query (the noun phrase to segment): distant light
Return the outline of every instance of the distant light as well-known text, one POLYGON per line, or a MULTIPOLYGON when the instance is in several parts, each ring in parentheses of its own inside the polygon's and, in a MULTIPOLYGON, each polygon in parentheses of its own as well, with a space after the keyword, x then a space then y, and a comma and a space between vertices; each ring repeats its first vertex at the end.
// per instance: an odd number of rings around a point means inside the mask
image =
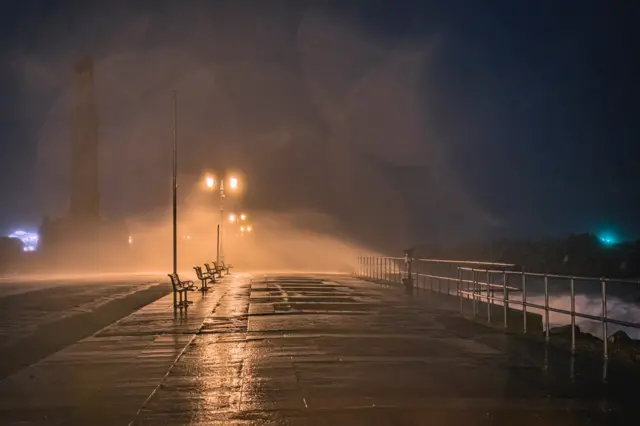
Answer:
POLYGON ((607 246, 611 246, 615 245, 619 242, 617 237, 611 233, 603 233, 598 236, 599 240, 605 245, 607 246))
POLYGON ((238 188, 238 179, 235 177, 231 177, 229 180, 229 187, 234 190, 238 188))
POLYGON ((15 238, 20 240, 23 244, 23 251, 35 251, 37 248, 39 237, 37 233, 29 232, 22 230, 17 230, 8 236, 11 238, 15 238))
POLYGON ((130 244, 130 246, 133 242, 133 238, 134 237, 130 236, 128 238, 128 244, 130 244))
POLYGON ((236 221, 236 217, 235 214, 230 214, 229 217, 229 222, 234 223, 236 221))
POLYGON ((252 226, 248 225, 250 226, 247 226, 246 230, 248 231, 246 232, 251 232, 252 230, 252 226))
POLYGON ((240 229, 241 232, 244 232, 245 231, 245 227, 243 226, 241 226, 240 229))
POLYGON ((206 184, 208 188, 213 188, 215 184, 215 179, 213 177, 209 176, 207 177, 206 178, 206 184))
POLYGON ((243 221, 246 220, 246 216, 244 213, 240 215, 240 219, 243 221))

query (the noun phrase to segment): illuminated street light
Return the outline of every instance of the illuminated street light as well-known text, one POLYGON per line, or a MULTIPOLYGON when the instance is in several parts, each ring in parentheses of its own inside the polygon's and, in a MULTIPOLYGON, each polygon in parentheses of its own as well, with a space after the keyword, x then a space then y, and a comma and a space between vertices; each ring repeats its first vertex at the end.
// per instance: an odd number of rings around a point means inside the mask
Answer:
POLYGON ((252 227, 250 224, 249 226, 247 226, 246 230, 248 231, 246 232, 250 232, 252 231, 252 227))
MULTIPOLYGON (((219 237, 217 249, 218 252, 217 257, 217 263, 224 259, 223 249, 224 231, 224 200, 226 197, 226 189, 233 191, 237 190, 239 187, 239 179, 235 176, 229 176, 227 188, 225 188, 225 182, 226 178, 219 178, 220 213, 220 218, 219 237)), ((209 189, 214 189, 216 182, 216 177, 210 175, 206 177, 205 183, 209 189)), ((229 215, 229 222, 234 223, 236 219, 235 215, 229 215)))
POLYGON ((235 177, 230 177, 229 180, 229 185, 230 189, 234 190, 238 188, 238 179, 235 177))
POLYGON ((211 189, 214 188, 215 184, 215 180, 213 177, 209 176, 207 177, 206 178, 206 183, 207 187, 211 189))
POLYGON ((241 232, 244 232, 245 231, 245 227, 243 226, 241 226, 240 229, 241 232))
POLYGON ((246 220, 246 214, 242 213, 240 216, 240 220, 242 221, 246 220))
POLYGON ((234 223, 235 223, 236 219, 236 215, 234 214, 230 214, 229 217, 229 222, 234 223))

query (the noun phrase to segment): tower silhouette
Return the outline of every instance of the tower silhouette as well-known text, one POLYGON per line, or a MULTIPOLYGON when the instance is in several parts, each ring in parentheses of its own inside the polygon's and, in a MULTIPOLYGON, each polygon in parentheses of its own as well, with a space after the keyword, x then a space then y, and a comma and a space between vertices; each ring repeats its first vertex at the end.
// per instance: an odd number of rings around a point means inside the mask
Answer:
POLYGON ((71 162, 71 181, 69 211, 69 218, 78 224, 97 227, 100 221, 99 154, 98 129, 99 125, 94 92, 93 63, 90 57, 85 57, 77 62, 75 68, 76 73, 75 86, 75 103, 73 111, 71 162))

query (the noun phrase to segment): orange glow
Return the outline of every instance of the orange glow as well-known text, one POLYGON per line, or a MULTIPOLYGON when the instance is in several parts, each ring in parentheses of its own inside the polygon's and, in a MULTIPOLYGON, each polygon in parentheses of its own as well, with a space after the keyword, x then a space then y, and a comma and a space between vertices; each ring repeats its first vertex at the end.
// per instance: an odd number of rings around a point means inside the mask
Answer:
POLYGON ((237 178, 235 177, 231 177, 229 180, 229 187, 233 190, 234 190, 238 188, 239 182, 237 178))
POLYGON ((207 177, 206 178, 206 184, 208 188, 213 188, 215 185, 215 179, 213 177, 209 176, 207 177))

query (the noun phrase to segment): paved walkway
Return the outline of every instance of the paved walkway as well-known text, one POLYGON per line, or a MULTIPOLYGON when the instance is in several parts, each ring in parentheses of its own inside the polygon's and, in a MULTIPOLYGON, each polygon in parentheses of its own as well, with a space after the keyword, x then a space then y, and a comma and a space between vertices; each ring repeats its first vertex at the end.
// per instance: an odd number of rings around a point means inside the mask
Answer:
POLYGON ((459 318, 453 311, 441 307, 434 295, 408 297, 399 290, 351 278, 328 276, 321 277, 237 276, 217 284, 206 296, 192 295, 195 302, 186 315, 174 316, 169 295, 89 337, 17 373, 0 382, 0 424, 71 425, 203 425, 226 424, 240 425, 267 424, 316 425, 493 424, 597 424, 614 404, 603 398, 601 393, 589 373, 570 382, 563 363, 544 361, 536 351, 497 331, 459 318))

